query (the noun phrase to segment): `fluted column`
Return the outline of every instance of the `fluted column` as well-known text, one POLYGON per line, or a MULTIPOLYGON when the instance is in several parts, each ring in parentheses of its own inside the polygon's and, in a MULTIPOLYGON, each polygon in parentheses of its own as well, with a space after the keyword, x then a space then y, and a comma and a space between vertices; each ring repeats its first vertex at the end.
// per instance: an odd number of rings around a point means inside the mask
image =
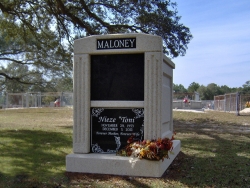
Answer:
POLYGON ((161 129, 162 121, 161 123, 162 109, 161 105, 162 97, 162 52, 146 52, 145 55, 145 75, 144 108, 144 114, 145 112, 144 119, 144 139, 156 139, 161 137, 161 129))
POLYGON ((74 55, 74 81, 73 86, 74 90, 73 101, 73 105, 74 111, 73 109, 74 116, 73 139, 73 149, 74 153, 89 153, 90 149, 90 125, 89 127, 90 119, 90 58, 88 54, 84 54, 80 55, 74 55))

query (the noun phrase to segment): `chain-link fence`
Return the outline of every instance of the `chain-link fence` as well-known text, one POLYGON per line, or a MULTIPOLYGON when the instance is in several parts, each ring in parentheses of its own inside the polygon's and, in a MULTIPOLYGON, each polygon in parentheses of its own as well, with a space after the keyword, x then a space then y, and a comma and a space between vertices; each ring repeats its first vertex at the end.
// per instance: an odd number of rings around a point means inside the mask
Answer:
POLYGON ((244 113, 248 113, 248 111, 250 116, 250 105, 249 107, 250 101, 250 94, 246 94, 244 95, 240 95, 240 104, 239 105, 241 110, 242 108, 241 112, 244 111, 246 112, 244 113))
POLYGON ((5 94, 4 96, 1 92, 0 95, 0 109, 4 108, 5 103, 6 99, 5 101, 5 94))
POLYGON ((237 114, 244 113, 244 110, 248 113, 245 109, 246 108, 246 104, 249 100, 250 102, 250 95, 248 95, 237 93, 229 93, 229 94, 214 96, 214 110, 229 112, 236 112, 237 114))
MULTIPOLYGON (((0 109, 5 108, 19 108, 40 107, 58 107, 73 106, 73 92, 47 92, 43 93, 39 92, 30 92, 28 93, 5 93, 7 94, 0 93, 0 109)), ((248 101, 250 105, 250 94, 245 95, 238 93, 231 93, 229 94, 214 96, 214 100, 209 100, 195 101, 191 100, 188 104, 184 104, 182 100, 173 100, 173 108, 178 108, 183 109, 187 108, 192 109, 203 109, 201 108, 209 109, 213 109, 218 111, 233 112, 240 114, 244 112, 243 111, 246 107, 248 101)))
POLYGON ((73 106, 73 93, 71 92, 48 92, 44 93, 38 92, 31 92, 27 93, 7 93, 4 95, 0 95, 0 108, 21 108, 40 107, 58 107, 73 106))

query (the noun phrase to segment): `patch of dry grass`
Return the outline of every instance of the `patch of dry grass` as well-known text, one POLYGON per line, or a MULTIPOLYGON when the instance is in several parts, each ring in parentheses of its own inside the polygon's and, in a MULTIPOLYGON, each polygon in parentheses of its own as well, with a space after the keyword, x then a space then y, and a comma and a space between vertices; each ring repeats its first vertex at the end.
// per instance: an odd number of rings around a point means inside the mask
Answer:
POLYGON ((0 126, 1 130, 6 129, 32 129, 53 130, 57 130, 58 128, 62 128, 61 130, 62 131, 64 130, 63 127, 72 127, 73 123, 73 117, 72 108, 29 108, 27 109, 12 109, 0 110, 0 118, 1 116, 0 126))

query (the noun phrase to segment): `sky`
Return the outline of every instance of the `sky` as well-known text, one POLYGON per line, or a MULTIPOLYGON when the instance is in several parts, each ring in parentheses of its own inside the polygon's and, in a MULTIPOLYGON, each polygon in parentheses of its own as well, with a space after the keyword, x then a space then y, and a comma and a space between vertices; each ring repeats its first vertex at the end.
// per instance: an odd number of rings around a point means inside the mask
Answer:
POLYGON ((240 87, 248 81, 250 80, 250 0, 177 0, 172 0, 177 3, 178 14, 181 18, 180 23, 189 28, 193 36, 193 38, 188 45, 188 48, 185 56, 182 56, 172 59, 175 64, 173 83, 176 84, 182 84, 187 89, 189 85, 193 82, 206 86, 211 83, 215 83, 219 86, 226 85, 231 88, 236 87, 240 87))

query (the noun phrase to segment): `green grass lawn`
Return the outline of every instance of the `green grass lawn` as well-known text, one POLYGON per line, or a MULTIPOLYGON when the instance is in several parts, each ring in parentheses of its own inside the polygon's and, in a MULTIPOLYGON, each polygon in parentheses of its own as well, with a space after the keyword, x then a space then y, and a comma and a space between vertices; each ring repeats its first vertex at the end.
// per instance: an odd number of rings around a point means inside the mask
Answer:
POLYGON ((72 152, 72 127, 73 123, 72 116, 72 109, 68 108, 39 108, 37 109, 33 109, 1 110, 0 113, 0 167, 0 187, 8 186, 13 187, 25 187, 28 185, 33 185, 38 187, 42 187, 45 185, 49 187, 53 187, 52 185, 59 183, 66 183, 68 179, 64 176, 65 168, 65 156, 72 152))
POLYGON ((73 121, 71 108, 36 108, 34 109, 18 109, 0 110, 0 187, 94 187, 142 187, 146 188, 153 187, 250 187, 250 115, 240 116, 230 113, 209 111, 205 113, 180 112, 178 111, 174 112, 174 125, 176 133, 176 139, 181 140, 181 151, 162 178, 150 178, 130 177, 90 174, 65 173, 65 158, 67 154, 72 153, 72 129, 73 121))

